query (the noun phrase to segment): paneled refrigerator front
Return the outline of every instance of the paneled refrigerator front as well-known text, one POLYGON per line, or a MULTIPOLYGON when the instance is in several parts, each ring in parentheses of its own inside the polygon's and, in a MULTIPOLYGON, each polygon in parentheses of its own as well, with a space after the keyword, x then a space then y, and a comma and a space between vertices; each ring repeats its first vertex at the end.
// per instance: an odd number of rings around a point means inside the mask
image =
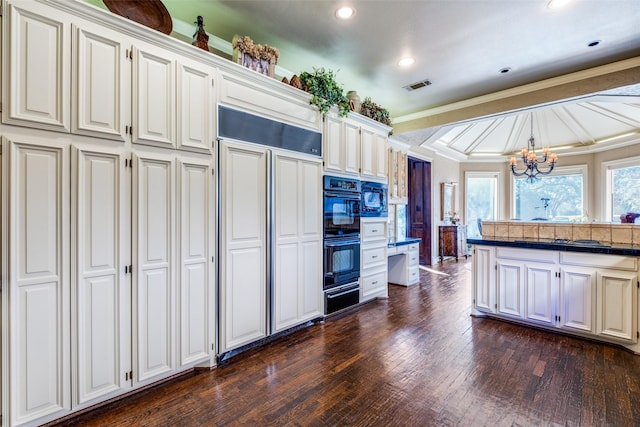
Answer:
POLYGON ((219 145, 219 216, 220 220, 219 263, 219 334, 218 350, 222 360, 231 350, 237 350, 322 316, 322 164, 319 156, 321 140, 320 135, 314 132, 276 122, 242 112, 221 107, 219 115, 221 141, 219 145), (267 129, 263 134, 242 131, 249 129, 267 129), (306 146, 309 153, 295 151, 306 146))

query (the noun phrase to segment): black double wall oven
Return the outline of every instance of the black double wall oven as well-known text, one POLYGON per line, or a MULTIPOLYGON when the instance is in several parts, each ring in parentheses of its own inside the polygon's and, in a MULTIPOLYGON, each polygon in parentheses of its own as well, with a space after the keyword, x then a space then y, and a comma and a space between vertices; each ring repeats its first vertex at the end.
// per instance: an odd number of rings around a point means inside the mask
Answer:
POLYGON ((325 314, 331 314, 359 303, 360 247, 361 182, 356 179, 331 176, 324 176, 324 310, 325 314))

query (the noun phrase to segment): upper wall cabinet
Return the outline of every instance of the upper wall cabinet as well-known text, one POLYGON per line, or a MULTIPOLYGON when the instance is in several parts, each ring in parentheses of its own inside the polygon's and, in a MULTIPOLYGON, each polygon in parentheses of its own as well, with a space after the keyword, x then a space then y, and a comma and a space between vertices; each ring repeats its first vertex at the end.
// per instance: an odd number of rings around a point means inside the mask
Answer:
POLYGON ((130 97, 131 63, 128 57, 130 43, 118 33, 87 24, 86 28, 73 26, 73 54, 72 121, 72 132, 75 133, 125 141, 130 114, 130 97))
POLYGON ((389 141, 388 156, 389 167, 388 165, 388 175, 389 197, 389 203, 406 204, 408 200, 408 187, 407 183, 408 169, 408 146, 394 141, 389 141))
POLYGON ((133 142, 158 146, 175 147, 175 61, 163 49, 148 45, 134 48, 133 83, 133 142))
POLYGON ((331 174, 358 176, 363 179, 377 181, 386 182, 388 173, 387 146, 389 128, 378 124, 360 115, 351 114, 346 118, 339 118, 334 112, 326 115, 324 123, 324 168, 326 173, 331 174))
POLYGON ((328 114, 325 118, 324 129, 324 168, 327 173, 333 173, 353 175, 359 175, 360 167, 360 150, 361 146, 360 142, 359 127, 332 114, 328 114))
POLYGON ((21 125, 65 132, 70 132, 70 23, 63 15, 52 13, 52 9, 35 1, 7 5, 4 34, 3 86, 3 100, 2 119, 4 123, 21 125))
POLYGON ((382 131, 378 129, 366 126, 361 126, 361 175, 363 179, 370 179, 378 181, 387 181, 388 170, 387 151, 387 136, 388 132, 382 131))
POLYGON ((7 24, 4 29, 3 88, 3 104, 2 119, 4 123, 110 139, 184 150, 210 153, 215 135, 214 110, 213 106, 216 100, 214 85, 215 67, 197 61, 108 27, 96 25, 95 21, 77 16, 36 1, 22 1, 7 4, 7 24))
POLYGON ((277 91, 265 85, 264 77, 256 73, 250 76, 220 72, 219 77, 219 102, 232 106, 239 107, 244 110, 266 116, 275 120, 319 131, 321 130, 320 116, 316 108, 309 105, 308 99, 304 92, 286 85, 278 83, 281 87, 277 91))
POLYGON ((180 149, 211 152, 212 148, 212 143, 215 138, 215 127, 213 119, 215 108, 214 84, 215 79, 212 73, 213 69, 186 59, 181 59, 177 65, 177 144, 180 149))

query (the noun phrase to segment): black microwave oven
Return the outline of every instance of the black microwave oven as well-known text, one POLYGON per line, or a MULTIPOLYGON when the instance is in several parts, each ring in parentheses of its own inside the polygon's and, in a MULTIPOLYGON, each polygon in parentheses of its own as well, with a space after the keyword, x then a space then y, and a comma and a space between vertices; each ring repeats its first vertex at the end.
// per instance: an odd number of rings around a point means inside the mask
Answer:
POLYGON ((388 193, 387 185, 379 182, 361 182, 361 196, 360 211, 362 217, 386 217, 388 213, 387 201, 388 193))

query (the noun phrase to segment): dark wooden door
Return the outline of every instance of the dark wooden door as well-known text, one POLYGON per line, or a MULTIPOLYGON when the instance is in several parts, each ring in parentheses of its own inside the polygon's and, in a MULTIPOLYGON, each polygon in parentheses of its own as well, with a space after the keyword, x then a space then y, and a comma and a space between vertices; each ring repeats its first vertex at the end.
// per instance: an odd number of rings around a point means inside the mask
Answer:
POLYGON ((429 162, 416 159, 410 157, 408 160, 408 180, 409 184, 408 191, 408 235, 412 237, 421 238, 419 263, 425 265, 430 265, 432 262, 432 233, 431 220, 432 216, 431 195, 431 163, 429 162))

